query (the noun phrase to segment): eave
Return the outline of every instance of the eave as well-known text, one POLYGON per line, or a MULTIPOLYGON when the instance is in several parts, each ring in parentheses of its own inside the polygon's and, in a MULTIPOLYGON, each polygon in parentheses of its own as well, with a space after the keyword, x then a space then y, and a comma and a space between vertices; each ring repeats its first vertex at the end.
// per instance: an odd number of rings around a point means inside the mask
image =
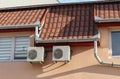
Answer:
POLYGON ((101 18, 97 16, 95 16, 95 22, 98 23, 106 23, 111 22, 109 23, 113 22, 111 23, 116 22, 120 22, 120 18, 101 18))

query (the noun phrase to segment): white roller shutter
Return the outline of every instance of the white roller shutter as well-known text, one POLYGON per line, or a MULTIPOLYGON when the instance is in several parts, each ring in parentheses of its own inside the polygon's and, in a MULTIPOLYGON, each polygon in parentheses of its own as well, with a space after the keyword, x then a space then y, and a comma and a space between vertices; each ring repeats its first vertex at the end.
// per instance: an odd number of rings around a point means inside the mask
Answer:
POLYGON ((15 60, 20 59, 26 59, 27 55, 27 49, 29 46, 29 37, 25 36, 27 37, 23 36, 25 37, 16 37, 15 40, 15 48, 14 59, 17 59, 15 60))
POLYGON ((12 38, 8 37, 0 37, 0 61, 6 61, 11 60, 12 46, 12 38))

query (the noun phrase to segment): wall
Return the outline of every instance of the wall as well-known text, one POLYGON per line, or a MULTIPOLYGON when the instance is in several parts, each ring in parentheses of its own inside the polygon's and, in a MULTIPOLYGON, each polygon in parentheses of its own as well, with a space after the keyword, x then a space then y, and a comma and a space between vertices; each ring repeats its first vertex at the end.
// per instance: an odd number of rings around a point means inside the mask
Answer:
POLYGON ((120 59, 120 57, 114 57, 112 56, 111 43, 111 39, 110 34, 112 30, 120 30, 120 27, 118 26, 111 26, 109 27, 100 27, 101 38, 100 41, 100 45, 99 49, 103 50, 102 51, 101 53, 101 58, 105 61, 110 61, 114 63, 119 63, 120 59), (104 53, 104 56, 102 56, 103 55, 104 53))
MULTIPOLYGON (((82 46, 79 46, 75 47, 71 47, 72 51, 72 55, 71 60, 70 62, 66 64, 62 62, 59 62, 55 64, 52 61, 52 47, 46 49, 49 50, 50 48, 50 51, 46 52, 47 54, 44 64, 37 63, 31 64, 30 63, 25 61, 21 62, 13 61, 15 62, 0 62, 0 79, 119 79, 120 77, 120 67, 104 66, 99 64, 96 60, 93 54, 93 46, 87 47, 82 46)), ((99 28, 102 29, 101 34, 100 44, 98 51, 101 58, 105 61, 111 61, 120 62, 120 59, 119 61, 115 58, 110 58, 108 52, 109 54, 109 44, 108 40, 109 38, 108 36, 109 32, 109 28, 99 28)), ((30 33, 30 37, 31 36, 34 34, 30 33)), ((13 33, 16 34, 21 34, 19 33, 13 33)))

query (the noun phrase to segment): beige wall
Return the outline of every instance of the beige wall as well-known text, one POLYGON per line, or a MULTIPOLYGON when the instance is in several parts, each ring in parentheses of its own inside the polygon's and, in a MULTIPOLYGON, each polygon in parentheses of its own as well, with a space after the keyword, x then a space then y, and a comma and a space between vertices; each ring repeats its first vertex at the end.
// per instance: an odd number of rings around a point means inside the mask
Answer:
MULTIPOLYGON (((52 55, 52 50, 48 52, 46 52, 47 54, 47 58, 46 56, 45 61, 42 65, 38 63, 30 64, 31 63, 24 61, 26 62, 0 62, 0 79, 120 79, 120 67, 104 66, 99 64, 96 60, 93 54, 93 46, 87 47, 77 46, 79 47, 71 47, 72 51, 72 57, 70 62, 66 64, 62 62, 59 62, 55 64, 52 63, 52 58, 51 53, 52 55)), ((98 51, 101 58, 105 61, 109 61, 120 62, 119 58, 117 58, 109 57, 109 40, 108 42, 109 36, 108 38, 109 30, 111 28, 100 28, 102 29, 101 34, 100 44, 98 51)), ((30 33, 31 35, 33 34, 31 33, 30 33)), ((52 48, 51 46, 50 50, 52 48)), ((28 32, 27 34, 29 34, 28 32)))
POLYGON ((120 32, 120 27, 112 26, 114 27, 101 27, 100 30, 101 36, 100 41, 100 45, 99 49, 103 51, 101 53, 99 52, 101 55, 100 55, 102 59, 106 61, 110 61, 114 63, 118 63, 120 61, 120 57, 114 57, 112 56, 111 45, 111 36, 110 38, 111 34, 110 36, 111 31, 119 30, 120 32), (104 57, 103 55, 104 53, 104 57))

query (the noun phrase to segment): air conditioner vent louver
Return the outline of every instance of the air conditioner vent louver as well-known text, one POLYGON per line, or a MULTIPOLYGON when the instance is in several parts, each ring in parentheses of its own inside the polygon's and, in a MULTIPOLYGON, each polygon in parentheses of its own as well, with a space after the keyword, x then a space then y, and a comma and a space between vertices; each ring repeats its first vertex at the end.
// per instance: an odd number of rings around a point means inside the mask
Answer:
POLYGON ((52 60, 55 61, 70 61, 70 46, 53 46, 53 50, 52 57, 53 55, 52 60))
POLYGON ((44 47, 29 47, 27 53, 27 61, 32 62, 43 62, 44 60, 44 47))
POLYGON ((37 56, 37 51, 35 50, 30 50, 29 53, 28 58, 32 60, 36 58, 37 56))
POLYGON ((63 51, 60 49, 56 49, 54 52, 54 57, 57 59, 59 59, 63 57, 63 51))

